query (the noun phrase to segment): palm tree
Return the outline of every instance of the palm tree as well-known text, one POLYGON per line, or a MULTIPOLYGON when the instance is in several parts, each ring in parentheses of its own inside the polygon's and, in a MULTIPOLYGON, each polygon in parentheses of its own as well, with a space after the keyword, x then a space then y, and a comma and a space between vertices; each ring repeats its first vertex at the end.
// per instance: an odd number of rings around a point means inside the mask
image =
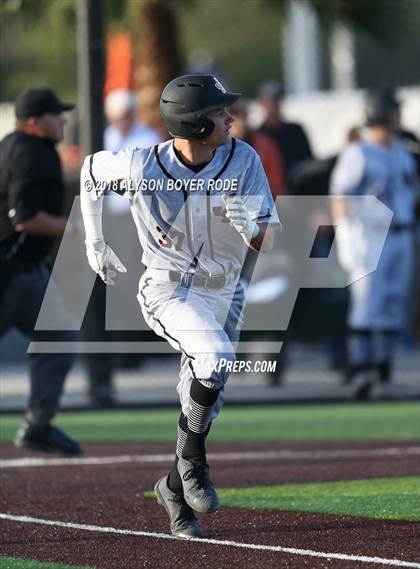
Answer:
POLYGON ((174 77, 181 74, 183 70, 183 57, 179 43, 177 20, 174 8, 175 2, 169 2, 165 0, 148 0, 140 5, 139 16, 142 32, 136 57, 137 61, 134 71, 134 84, 141 101, 141 119, 148 124, 160 130, 167 137, 167 132, 160 117, 159 106, 159 99, 164 86, 174 77))

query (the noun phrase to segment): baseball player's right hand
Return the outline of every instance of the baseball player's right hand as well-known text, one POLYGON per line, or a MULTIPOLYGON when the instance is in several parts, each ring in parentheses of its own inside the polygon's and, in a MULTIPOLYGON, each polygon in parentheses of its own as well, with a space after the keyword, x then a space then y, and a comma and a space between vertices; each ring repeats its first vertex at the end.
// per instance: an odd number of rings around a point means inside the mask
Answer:
POLYGON ((226 216, 234 229, 240 233, 246 241, 251 242, 253 238, 257 236, 259 232, 259 228, 256 222, 252 220, 250 213, 242 199, 238 196, 231 197, 229 196, 222 196, 226 210, 226 216))
POLYGON ((103 240, 96 241, 85 241, 86 247, 86 251, 88 262, 93 271, 96 272, 107 285, 115 285, 114 279, 117 273, 117 272, 126 273, 127 269, 119 259, 108 244, 103 240))

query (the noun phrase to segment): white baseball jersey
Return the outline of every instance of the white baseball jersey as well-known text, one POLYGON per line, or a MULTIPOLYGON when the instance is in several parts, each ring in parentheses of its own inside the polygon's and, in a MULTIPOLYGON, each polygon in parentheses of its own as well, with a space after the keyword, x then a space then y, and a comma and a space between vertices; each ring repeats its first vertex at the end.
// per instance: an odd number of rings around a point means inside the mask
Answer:
MULTIPOLYGON (((376 271, 353 283, 350 288, 351 298, 351 305, 348 317, 350 327, 358 329, 397 330, 403 328, 407 319, 408 296, 413 266, 413 241, 414 210, 417 187, 416 168, 413 158, 398 140, 393 140, 389 146, 382 145, 367 141, 361 141, 351 144, 341 155, 332 175, 331 192, 335 194, 354 195, 374 195, 393 212, 392 222, 376 271)), ((371 251, 375 249, 378 228, 384 223, 383 210, 373 205, 369 208, 356 206, 348 212, 348 219, 351 229, 349 242, 341 245, 350 248, 354 262, 353 269, 364 268, 371 251)))
POLYGON ((82 170, 82 188, 90 192, 91 197, 94 201, 107 190, 112 190, 129 199, 132 213, 144 253, 142 260, 147 267, 185 272, 195 272, 210 275, 223 275, 232 271, 241 271, 247 248, 240 235, 229 223, 224 213, 223 195, 237 195, 243 198, 254 220, 278 225, 279 221, 266 177, 259 158, 255 151, 245 142, 233 139, 229 143, 216 149, 212 159, 200 172, 195 173, 180 161, 174 151, 172 140, 147 149, 126 149, 116 154, 104 151, 87 157, 82 170))
MULTIPOLYGON (((332 176, 331 193, 335 194, 356 195, 374 195, 394 212, 393 224, 412 224, 414 220, 414 207, 416 196, 416 166, 413 158, 400 141, 394 139, 389 146, 385 146, 367 141, 359 141, 349 145, 341 155, 332 176)), ((367 216, 370 212, 364 212, 367 216)))
POLYGON ((216 149, 212 159, 200 172, 196 173, 181 162, 174 151, 173 140, 148 149, 125 150, 118 153, 101 152, 86 158, 82 171, 82 191, 87 190, 94 201, 109 189, 128 197, 143 250, 143 263, 148 267, 140 280, 138 298, 144 318, 151 328, 182 353, 178 390, 184 414, 187 414, 191 382, 195 378, 203 382, 206 386, 221 389, 218 400, 212 411, 212 418, 217 417, 224 400, 223 387, 229 375, 228 367, 213 368, 214 362, 233 362, 235 358, 235 345, 238 339, 244 293, 242 284, 237 282, 248 249, 239 233, 227 221, 222 195, 241 195, 253 219, 275 225, 279 223, 267 180, 259 158, 254 150, 246 143, 232 139, 229 143, 216 149), (209 289, 205 286, 191 286, 183 282, 173 282, 170 277, 172 272, 212 276, 224 276, 222 288, 209 289))
MULTIPOLYGON (((116 152, 126 148, 148 148, 162 142, 163 138, 158 131, 148 126, 141 123, 135 123, 125 135, 113 125, 109 125, 105 130, 104 135, 104 149, 109 151, 116 152)), ((108 211, 117 214, 129 214, 129 204, 126 200, 122 200, 115 194, 108 195, 107 204, 108 211)))

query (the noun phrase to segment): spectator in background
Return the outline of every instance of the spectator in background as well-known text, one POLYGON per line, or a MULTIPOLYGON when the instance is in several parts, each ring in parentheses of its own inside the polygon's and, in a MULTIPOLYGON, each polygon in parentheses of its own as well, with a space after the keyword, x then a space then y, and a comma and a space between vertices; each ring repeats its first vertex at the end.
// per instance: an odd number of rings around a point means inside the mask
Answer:
MULTIPOLYGON (((255 149, 259 156, 264 168, 273 198, 286 193, 286 185, 284 165, 282 158, 276 143, 271 137, 264 133, 250 128, 247 123, 247 103, 240 98, 229 110, 234 119, 231 129, 231 135, 236 138, 242 139, 255 149)), ((276 254, 276 247, 269 254, 259 258, 256 251, 248 250, 242 271, 241 277, 246 282, 251 284, 251 291, 253 286, 258 285, 269 275, 278 273, 278 258, 282 253, 276 254), (255 271, 258 258, 259 260, 259 271, 255 271)), ((267 381, 269 385, 276 386, 280 384, 280 378, 284 368, 284 351, 280 354, 273 354, 272 358, 277 360, 276 370, 267 374, 267 381)), ((264 339, 272 338, 276 340, 276 334, 254 332, 249 338, 258 338, 262 335, 264 339)), ((247 333, 243 332, 243 336, 247 333)))
MULTIPOLYGON (((373 386, 380 395, 392 395, 394 391, 391 383, 392 361, 396 336, 406 328, 409 309, 409 296, 413 266, 416 193, 418 189, 415 161, 398 138, 400 104, 392 91, 380 91, 369 94, 366 107, 366 119, 367 131, 363 138, 349 145, 340 156, 332 175, 331 193, 338 195, 374 195, 393 211, 392 222, 376 270, 350 285, 350 310, 348 316, 349 357, 351 377, 355 387, 355 397, 361 399, 369 398, 373 386)), ((375 228, 382 223, 378 212, 347 206, 345 200, 334 201, 333 218, 341 224, 336 233, 339 261, 350 274, 365 266, 366 260, 376 242, 375 228)))
MULTIPOLYGON (((264 113, 264 120, 259 131, 269 137, 275 142, 284 166, 286 193, 294 195, 307 193, 306 188, 302 189, 302 180, 306 180, 306 174, 305 169, 308 163, 312 163, 313 156, 308 139, 302 126, 298 124, 289 122, 284 119, 282 106, 285 93, 282 84, 275 80, 267 80, 260 84, 257 90, 257 102, 261 107, 264 113)), ((281 352, 277 367, 283 372, 287 355, 287 346, 292 337, 296 338, 301 332, 297 333, 299 319, 295 316, 301 312, 306 312, 305 308, 299 310, 305 303, 306 296, 300 294, 295 305, 295 309, 287 333, 287 337, 279 333, 277 340, 286 340, 281 352)), ((302 267, 293 263, 298 257, 296 250, 296 243, 288 239, 286 233, 281 236, 281 250, 288 260, 288 265, 294 264, 293 275, 292 279, 298 281, 303 278, 302 267)), ((282 215, 289 219, 293 219, 296 214, 295 209, 298 205, 288 201, 283 204, 282 215)), ((270 378, 270 383, 273 387, 281 383, 280 373, 270 378)), ((310 229, 303 226, 302 231, 307 231, 310 229)))
MULTIPOLYGON (((153 146, 163 141, 159 132, 152 128, 137 121, 137 103, 135 93, 125 89, 118 89, 110 92, 105 100, 105 113, 108 125, 105 130, 104 137, 104 149, 117 152, 124 148, 143 148, 153 146)), ((112 192, 105 198, 104 211, 110 221, 109 233, 111 237, 115 234, 115 240, 124 244, 125 253, 127 257, 125 261, 130 270, 120 286, 125 287, 128 293, 125 297, 127 303, 136 296, 133 292, 137 287, 140 276, 141 267, 137 239, 127 200, 112 192)), ((89 382, 89 392, 92 405, 96 407, 111 407, 115 403, 113 394, 112 379, 113 370, 119 365, 132 367, 139 363, 139 355, 124 354, 88 354, 87 358, 89 382)), ((86 331, 89 335, 93 334, 96 339, 105 339, 105 309, 106 287, 101 280, 97 279, 93 293, 92 301, 88 309, 86 331)), ((132 313, 139 312, 137 303, 133 302, 132 313)), ((121 334, 117 335, 118 339, 122 342, 121 334)), ((120 324, 124 328, 124 321, 120 324)))
MULTIPOLYGON (((15 104, 17 123, 16 130, 1 141, 0 146, 0 336, 14 326, 31 339, 35 339, 35 326, 47 286, 54 287, 48 264, 48 256, 55 239, 64 233, 67 221, 62 214, 64 202, 64 188, 60 163, 55 146, 63 137, 64 118, 62 112, 71 109, 73 105, 61 103, 53 91, 45 88, 27 90, 19 95, 15 104)), ((79 444, 50 423, 57 411, 66 375, 72 365, 72 356, 68 354, 30 353, 29 358, 30 388, 30 398, 24 421, 15 438, 16 446, 27 449, 62 452, 68 454, 80 454, 81 450, 79 444)), ((49 297, 54 306, 49 307, 63 323, 66 319, 65 311, 57 292, 49 297)))
MULTIPOLYGON (((415 266, 414 270, 412 291, 410 300, 412 308, 410 311, 409 319, 410 329, 412 329, 416 338, 420 341, 420 193, 418 193, 416 201, 415 210, 416 227, 415 228, 415 266)), ((416 164, 417 176, 420 180, 420 142, 417 136, 413 132, 402 127, 401 122, 401 104, 395 111, 395 118, 397 125, 397 135, 406 149, 412 156, 416 164)), ((396 99, 396 94, 394 89, 387 89, 388 95, 396 99)))
POLYGON ((265 171, 270 187, 272 195, 274 199, 279 195, 285 194, 286 190, 285 172, 282 157, 274 141, 267 135, 262 132, 256 130, 250 129, 247 123, 247 107, 246 102, 240 99, 229 109, 234 118, 234 122, 231 131, 232 136, 243 140, 252 146, 259 155, 265 171))
POLYGON ((302 126, 298 124, 285 121, 282 112, 282 104, 284 96, 284 88, 280 83, 274 80, 269 80, 264 82, 259 86, 257 94, 257 101, 261 106, 265 114, 265 118, 260 130, 275 140, 277 144, 284 163, 286 178, 288 189, 288 193, 294 194, 293 187, 296 168, 300 163, 308 160, 312 160, 313 156, 307 136, 302 126))
POLYGON ((110 92, 106 98, 105 103, 105 113, 108 124, 104 136, 104 149, 116 152, 124 148, 147 147, 153 146, 161 142, 162 138, 159 132, 152 128, 137 121, 136 117, 137 109, 137 104, 134 92, 124 89, 118 89, 110 92))

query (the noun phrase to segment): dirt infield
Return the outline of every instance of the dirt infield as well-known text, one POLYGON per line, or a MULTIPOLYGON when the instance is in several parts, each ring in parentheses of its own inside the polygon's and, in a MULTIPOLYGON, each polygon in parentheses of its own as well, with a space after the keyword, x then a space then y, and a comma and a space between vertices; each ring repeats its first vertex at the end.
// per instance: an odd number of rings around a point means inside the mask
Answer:
MULTIPOLYGON (((144 497, 143 491, 151 490, 156 479, 167 471, 169 463, 165 455, 172 453, 172 445, 116 445, 85 445, 87 458, 102 457, 104 464, 29 465, 22 463, 7 464, 8 460, 26 457, 54 458, 50 455, 23 453, 6 444, 1 447, 2 470, 0 475, 1 493, 0 513, 83 525, 76 528, 0 519, 1 535, 0 553, 4 555, 113 569, 168 568, 244 569, 299 568, 326 568, 389 567, 385 560, 396 560, 391 566, 409 566, 403 562, 420 562, 418 547, 420 524, 273 510, 222 509, 217 515, 201 517, 208 538, 216 542, 185 541, 165 538, 169 528, 166 515, 153 499, 144 497), (126 529, 128 534, 101 533, 100 528, 126 529), (125 457, 119 465, 105 457, 125 457), (254 549, 250 546, 269 546, 271 550, 254 549), (290 553, 274 548, 294 548, 290 553), (313 556, 307 549, 325 557, 313 556), (368 560, 378 556, 377 564, 368 560), (130 532, 145 532, 140 535, 130 535, 130 532), (135 455, 137 462, 129 462, 135 455)), ((211 444, 208 451, 216 455, 211 462, 215 483, 221 487, 232 487, 399 476, 419 474, 419 454, 406 452, 417 443, 376 442, 372 443, 306 443, 211 444), (252 451, 255 455, 240 455, 252 451)))

